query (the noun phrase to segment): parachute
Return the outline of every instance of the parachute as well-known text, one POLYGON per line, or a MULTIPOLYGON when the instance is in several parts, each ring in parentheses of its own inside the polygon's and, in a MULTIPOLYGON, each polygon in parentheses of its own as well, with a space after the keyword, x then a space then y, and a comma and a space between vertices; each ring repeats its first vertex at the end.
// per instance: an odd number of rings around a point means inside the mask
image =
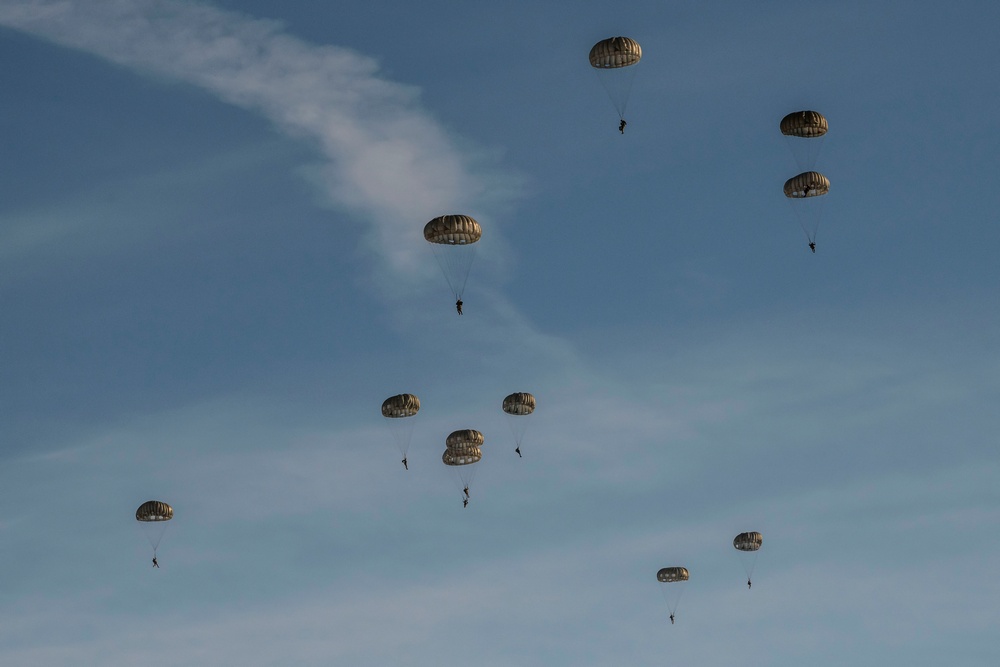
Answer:
POLYGON ((823 207, 825 201, 822 197, 828 193, 830 188, 830 182, 824 175, 814 171, 808 171, 799 174, 787 180, 783 188, 785 196, 790 202, 800 226, 811 244, 815 243, 823 207))
POLYGON ((396 446, 404 460, 406 459, 415 423, 415 418, 420 408, 420 401, 418 397, 412 394, 399 394, 388 398, 382 403, 381 412, 392 433, 396 446))
POLYGON ((446 445, 448 449, 458 451, 466 449, 470 447, 478 447, 484 444, 484 437, 482 433, 476 430, 470 429, 465 429, 452 432, 446 439, 446 445))
POLYGON ((689 580, 689 571, 684 567, 675 566, 662 568, 657 573, 657 580, 662 583, 671 583, 687 581, 689 580))
POLYGON ((734 548, 740 552, 741 560, 747 576, 748 588, 750 585, 753 571, 756 561, 758 553, 762 545, 762 534, 759 532, 744 532, 739 534, 734 538, 733 543, 734 548))
POLYGON ((743 552, 756 552, 762 547, 762 534, 758 532, 744 532, 736 536, 733 541, 734 548, 743 552))
POLYGON ((425 240, 430 243, 456 301, 461 300, 475 256, 475 245, 482 237, 482 228, 476 220, 467 215, 445 215, 433 219, 426 224, 423 231, 425 240))
POLYGON ((479 462, 482 457, 481 447, 470 447, 456 450, 446 449, 442 456, 442 460, 445 465, 454 467, 470 465, 479 462))
POLYGON ((784 185, 784 192, 785 196, 791 199, 801 199, 821 196, 829 193, 830 181, 823 175, 814 171, 808 171, 800 174, 787 180, 784 185))
POLYGON ((418 397, 412 394, 400 394, 387 398, 383 403, 381 409, 383 417, 393 419, 411 417, 416 415, 420 408, 420 402, 418 397))
POLYGON ((535 398, 532 394, 524 392, 517 392, 504 397, 502 404, 502 411, 508 415, 507 420, 516 444, 516 450, 520 456, 520 447, 527 424, 523 417, 530 415, 534 412, 536 404, 535 398))
POLYGON ((814 166, 823 142, 822 140, 828 129, 827 119, 817 111, 806 110, 790 113, 781 120, 780 127, 781 133, 786 137, 787 143, 800 169, 807 170, 814 166))
POLYGON ((137 520, 143 528, 147 538, 151 545, 155 557, 160 542, 164 534, 169 521, 173 519, 173 508, 166 502, 151 500, 143 503, 136 509, 135 516, 137 520))
POLYGON ((809 110, 790 113, 781 120, 780 129, 783 135, 802 138, 818 138, 826 134, 828 130, 828 124, 826 119, 821 113, 809 110))
POLYGON ((527 416, 534 412, 536 404, 535 397, 529 393, 518 392, 511 394, 504 398, 502 408, 505 413, 515 416, 527 416))
POLYGON ((442 456, 442 462, 446 465, 455 469, 463 486, 463 490, 468 489, 475 475, 477 469, 474 464, 478 463, 482 457, 481 447, 484 443, 484 438, 481 432, 470 429, 465 429, 452 432, 446 439, 446 449, 442 456))
POLYGON ((623 121, 636 70, 635 65, 639 63, 642 53, 640 45, 631 38, 618 36, 605 39, 595 44, 590 51, 589 60, 592 67, 597 73, 620 117, 623 121))
POLYGON ((672 623, 683 589, 683 583, 689 581, 689 572, 686 567, 676 566, 662 568, 656 573, 657 581, 663 584, 669 585, 659 587, 670 612, 672 623))

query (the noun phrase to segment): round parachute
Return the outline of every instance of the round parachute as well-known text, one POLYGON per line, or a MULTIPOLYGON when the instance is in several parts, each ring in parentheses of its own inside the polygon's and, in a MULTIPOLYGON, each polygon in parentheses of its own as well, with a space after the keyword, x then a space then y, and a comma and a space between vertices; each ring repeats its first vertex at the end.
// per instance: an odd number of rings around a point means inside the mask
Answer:
POLYGON ((818 172, 812 171, 808 171, 800 174, 787 180, 784 185, 784 193, 787 198, 794 199, 801 199, 825 195, 829 192, 830 182, 826 177, 818 172))
POLYGON ((418 397, 412 394, 400 394, 388 398, 382 403, 381 410, 383 417, 395 419, 415 416, 418 412, 420 408, 420 401, 418 397))
POLYGON ((502 411, 508 415, 506 419, 509 425, 516 444, 515 452, 521 457, 521 445, 526 429, 528 420, 521 418, 530 415, 534 412, 536 405, 535 397, 531 393, 517 392, 504 397, 502 404, 502 411))
POLYGON ((747 585, 749 589, 752 585, 751 581, 756 562, 762 543, 762 534, 759 532, 746 532, 738 534, 734 539, 733 544, 734 548, 739 552, 739 556, 745 572, 747 576, 747 585))
POLYGON ((660 569, 657 573, 657 580, 662 583, 669 583, 680 582, 689 580, 689 571, 684 567, 674 566, 676 567, 667 567, 660 569))
POLYGON ((674 584, 672 585, 659 587, 670 613, 671 624, 673 624, 675 615, 681 595, 689 578, 688 568, 677 566, 661 568, 657 573, 657 581, 664 584, 674 584))
POLYGON ((635 40, 619 36, 602 40, 593 46, 589 55, 589 61, 602 86, 604 87, 622 122, 619 126, 619 131, 624 135, 624 117, 630 96, 635 74, 638 69, 634 66, 641 60, 641 48, 635 40))
POLYGON ((464 466, 476 463, 480 461, 482 457, 482 452, 479 447, 472 446, 456 450, 454 449, 446 449, 442 456, 442 460, 445 465, 452 466, 464 466))
POLYGON ((480 240, 482 233, 481 225, 470 216, 462 215, 445 215, 433 219, 426 224, 423 231, 425 240, 433 244, 448 245, 466 245, 475 243, 480 240))
POLYGON ((170 521, 173 517, 173 508, 168 504, 161 501, 150 500, 142 504, 136 509, 135 516, 153 550, 154 562, 156 566, 155 558, 159 544, 163 537, 170 521))
POLYGON ((511 415, 520 416, 530 415, 534 412, 536 404, 535 398, 531 393, 518 392, 509 395, 503 399, 502 408, 504 412, 511 415))
POLYGON ((462 298, 475 256, 476 246, 482 235, 482 228, 476 220, 467 215, 446 215, 435 218, 427 223, 424 228, 424 237, 430 244, 455 299, 459 314, 462 314, 461 307, 462 298))
POLYGON ((826 118, 818 111, 805 110, 791 113, 787 115, 781 120, 780 127, 782 135, 804 138, 810 138, 821 137, 828 132, 828 124, 826 118))
POLYGON ((414 418, 420 410, 420 399, 414 394, 399 394, 388 398, 382 403, 381 412, 391 432, 397 448, 401 456, 404 467, 408 470, 408 450, 412 437, 416 422, 414 418))
POLYGON ((447 448, 442 455, 442 462, 447 466, 453 467, 461 482, 464 495, 464 504, 467 505, 469 488, 475 476, 478 466, 472 465, 478 463, 482 458, 481 446, 484 442, 483 434, 477 430, 465 429, 452 432, 446 439, 447 448))
POLYGON ((159 501, 155 501, 151 500, 144 503, 137 508, 135 515, 137 521, 144 522, 157 522, 168 521, 173 518, 173 509, 169 504, 159 501))
POLYGON ((467 429, 452 432, 446 439, 446 445, 449 450, 463 450, 472 447, 478 447, 484 444, 484 437, 482 433, 476 430, 467 429))
POLYGON ((736 536, 733 541, 733 545, 736 550, 747 552, 758 551, 762 545, 762 534, 759 532, 744 532, 736 536))
POLYGON ((640 45, 634 40, 630 38, 618 36, 602 40, 595 44, 590 51, 589 60, 592 67, 599 69, 611 69, 632 66, 640 61, 642 53, 640 45))

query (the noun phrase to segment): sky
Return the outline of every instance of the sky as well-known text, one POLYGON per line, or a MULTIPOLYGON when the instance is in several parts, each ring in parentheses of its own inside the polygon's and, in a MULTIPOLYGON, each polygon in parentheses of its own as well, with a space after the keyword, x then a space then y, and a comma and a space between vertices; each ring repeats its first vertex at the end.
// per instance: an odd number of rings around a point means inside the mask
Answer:
POLYGON ((1000 347, 997 113, 995 2, 839 2, 792 13, 783 2, 482 3, 367 1, 0 0, 0 565, 0 664, 17 666, 324 665, 426 667, 452 661, 481 667, 649 665, 997 665, 1000 537, 1000 347), (831 126, 814 166, 831 180, 813 254, 780 187, 800 170, 777 126, 786 112, 819 109, 831 126), (483 227, 461 315, 421 228, 434 216, 471 214, 483 227), (616 109, 586 59, 593 43, 620 34, 643 45, 620 134, 616 109), (458 476, 440 462, 447 433, 467 427, 485 434, 467 508, 458 476), (405 471, 378 406, 404 391, 421 397, 405 471), (154 567, 134 508, 153 498, 174 506, 154 567), (521 390, 537 397, 518 456, 500 401, 521 390), (690 570, 672 625, 656 572, 668 565, 690 570), (750 589, 732 537, 752 529, 764 534, 750 589))

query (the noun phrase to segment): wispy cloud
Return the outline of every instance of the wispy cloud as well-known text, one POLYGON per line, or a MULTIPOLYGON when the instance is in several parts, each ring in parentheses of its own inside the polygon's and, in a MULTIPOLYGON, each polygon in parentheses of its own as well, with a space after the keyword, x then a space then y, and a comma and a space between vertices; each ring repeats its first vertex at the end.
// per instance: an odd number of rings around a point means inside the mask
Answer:
POLYGON ((439 214, 459 211, 482 216, 510 179, 491 182, 474 155, 462 150, 420 105, 418 89, 383 78, 375 59, 345 48, 313 45, 284 32, 281 24, 207 6, 173 0, 40 0, 0 5, 0 24, 22 30, 59 44, 89 52, 120 65, 201 87, 231 104, 263 114, 290 135, 314 142, 327 161, 312 174, 330 204, 351 210, 373 224, 373 243, 394 273, 416 273, 424 260, 419 233, 422 223, 439 214))

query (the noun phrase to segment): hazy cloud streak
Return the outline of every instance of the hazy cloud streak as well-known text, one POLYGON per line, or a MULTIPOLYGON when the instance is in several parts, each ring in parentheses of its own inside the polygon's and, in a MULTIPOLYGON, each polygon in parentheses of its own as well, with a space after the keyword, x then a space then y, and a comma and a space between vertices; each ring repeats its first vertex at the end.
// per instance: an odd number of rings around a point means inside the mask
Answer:
POLYGON ((458 210, 478 213, 477 203, 486 190, 485 178, 472 174, 470 159, 460 153, 438 123, 419 107, 417 89, 381 78, 376 60, 341 47, 313 45, 285 33, 280 22, 252 18, 240 13, 172 0, 121 0, 68 2, 53 0, 39 0, 0 7, 0 23, 73 48, 90 52, 117 64, 196 85, 239 107, 261 113, 291 135, 315 141, 329 162, 319 171, 319 184, 332 203, 358 212, 374 224, 376 245, 392 270, 410 275, 422 261, 417 231, 425 218, 458 210))

